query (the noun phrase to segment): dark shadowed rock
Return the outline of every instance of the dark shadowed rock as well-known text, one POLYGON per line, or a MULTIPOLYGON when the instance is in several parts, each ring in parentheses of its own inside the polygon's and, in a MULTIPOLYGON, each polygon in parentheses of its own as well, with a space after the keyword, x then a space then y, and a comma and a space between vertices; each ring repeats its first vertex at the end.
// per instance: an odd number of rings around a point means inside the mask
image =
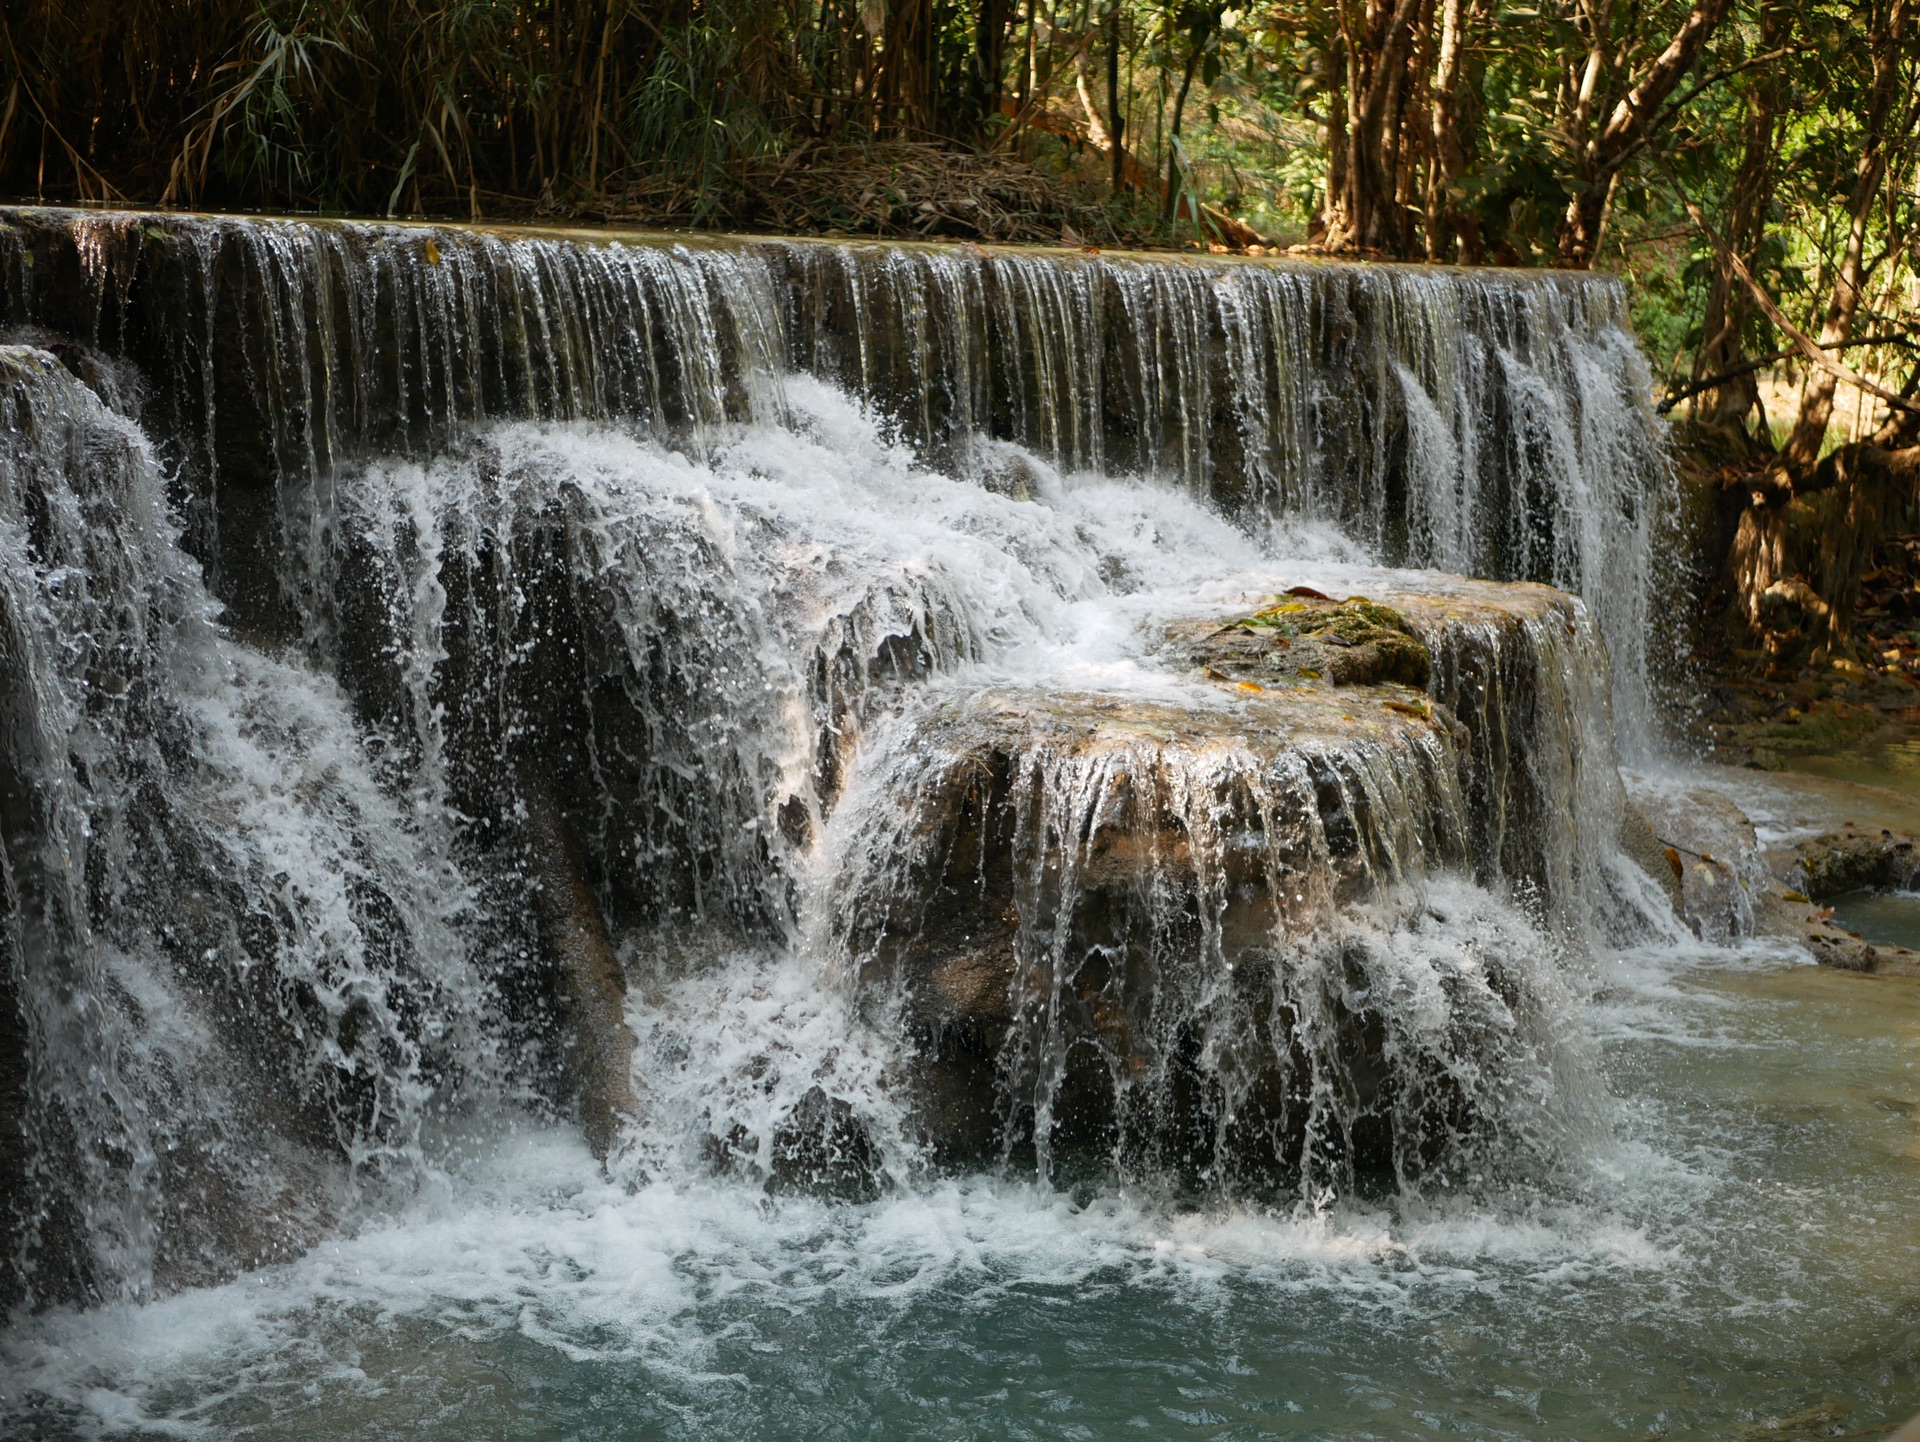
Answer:
POLYGON ((1920 854, 1913 837, 1892 832, 1848 826, 1804 842, 1792 849, 1793 864, 1798 866, 1800 889, 1812 900, 1825 900, 1855 890, 1892 890, 1909 888, 1920 871, 1920 854))
POLYGON ((569 1088, 578 1106, 585 1134, 595 1157, 606 1159, 622 1128, 637 1118, 640 1110, 630 1079, 634 1039, 625 1021, 626 984, 624 974, 558 807, 543 787, 525 787, 526 841, 541 939, 552 968, 555 1017, 561 1029, 559 1046, 569 1088))
POLYGON ((883 1188, 882 1157, 869 1129, 846 1099, 831 1096, 818 1085, 809 1089, 772 1135, 768 1190, 775 1194, 801 1194, 861 1203, 877 1200, 883 1188))

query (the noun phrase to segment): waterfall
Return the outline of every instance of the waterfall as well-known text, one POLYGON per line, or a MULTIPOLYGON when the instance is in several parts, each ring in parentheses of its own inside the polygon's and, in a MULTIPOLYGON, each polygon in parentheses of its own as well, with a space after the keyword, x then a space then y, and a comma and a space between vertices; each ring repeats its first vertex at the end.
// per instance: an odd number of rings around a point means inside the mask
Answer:
POLYGON ((0 535, 6 549, 7 1033, 22 1129, 3 1155, 12 1300, 142 1296, 291 1252, 431 1178, 449 1135, 574 1108, 617 1176, 717 1170, 768 1188, 865 1199, 951 1169, 1103 1176, 1222 1196, 1447 1187, 1550 1167, 1600 1126, 1572 1000, 1581 959, 1623 910, 1613 708, 1641 717, 1664 473, 1617 284, 1588 278, 773 241, 687 241, 12 210, 0 215, 0 318, 8 328, 0 535), (1358 595, 1420 654, 1420 676, 1337 684, 1282 652, 1319 646, 1284 618, 1358 595), (1277 600, 1267 640, 1224 660, 1219 637, 1277 600), (577 964, 627 1006, 595 1020, 577 964))
POLYGON ((489 1064, 477 1023, 489 989, 470 968, 460 932, 469 888, 445 861, 446 839, 429 818, 409 817, 365 749, 338 689, 308 670, 236 645, 220 631, 197 565, 180 547, 152 452, 136 428, 43 352, 8 346, 0 354, 0 626, 4 626, 5 950, 9 1170, 5 1180, 13 1296, 134 1296, 207 1279, 305 1247, 361 1188, 404 1182, 418 1165, 423 1117, 433 1097, 489 1064))
POLYGON ((1009 439, 1064 470, 1138 476, 1180 485, 1243 523, 1273 515, 1335 524, 1381 563, 1548 582, 1587 597, 1613 655, 1617 702, 1642 736, 1654 720, 1644 636, 1659 577, 1652 559, 1674 517, 1644 360, 1626 325, 1624 288, 1611 278, 1555 273, 1092 255, 787 241, 575 240, 512 232, 10 211, 0 215, 0 316, 132 356, 156 388, 146 415, 189 485, 188 534, 223 599, 281 627, 324 624, 286 560, 324 557, 337 468, 372 452, 432 455, 482 421, 523 418, 619 420, 701 450, 727 422, 778 419, 787 376, 810 373, 862 398, 925 460, 957 475, 980 475, 1009 439))

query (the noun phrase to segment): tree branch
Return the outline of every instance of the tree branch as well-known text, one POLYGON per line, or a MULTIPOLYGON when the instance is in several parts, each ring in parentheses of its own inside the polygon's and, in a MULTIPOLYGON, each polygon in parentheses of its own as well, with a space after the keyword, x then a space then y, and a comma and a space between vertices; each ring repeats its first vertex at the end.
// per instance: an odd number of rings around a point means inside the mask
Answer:
POLYGON ((1907 412, 1920 413, 1920 407, 1864 378, 1850 368, 1828 357, 1823 348, 1792 324, 1762 286, 1753 277, 1739 257, 1728 250, 1727 257, 1736 274, 1749 289, 1759 307, 1772 323, 1794 342, 1794 350, 1819 369, 1881 400, 1892 407, 1907 412))
MULTIPOLYGON (((1788 347, 1748 361, 1738 366, 1692 383, 1662 400, 1655 407, 1657 414, 1667 414, 1678 404, 1727 382, 1799 353, 1798 347, 1788 347)), ((1913 336, 1920 333, 1912 330, 1890 335, 1867 337, 1818 347, 1823 350, 1842 350, 1857 347, 1887 344, 1911 346, 1913 336)))

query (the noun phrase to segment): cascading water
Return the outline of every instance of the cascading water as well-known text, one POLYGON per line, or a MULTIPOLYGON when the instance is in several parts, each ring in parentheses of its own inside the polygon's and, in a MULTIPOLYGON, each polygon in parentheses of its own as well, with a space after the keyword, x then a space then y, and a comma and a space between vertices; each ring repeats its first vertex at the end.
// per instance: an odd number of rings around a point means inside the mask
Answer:
MULTIPOLYGON (((1302 576, 1176 490, 1068 483, 1029 457, 1025 501, 925 471, 836 391, 794 380, 785 425, 741 428, 702 460, 592 424, 496 423, 430 461, 382 460, 343 470, 291 532, 329 540, 302 589, 315 658, 356 698, 326 729, 364 737, 356 769, 394 799, 354 809, 374 835, 312 846, 315 879, 281 885, 336 896, 317 960, 284 946, 228 963, 261 976, 300 1051, 350 1170, 376 1150, 413 1149, 435 1076, 413 1028, 449 1048, 502 975, 462 971, 498 929, 458 925, 400 887, 439 883, 450 895, 513 894, 544 825, 602 898, 644 997, 665 935, 693 927, 802 955, 872 994, 870 1025, 899 1000, 874 972, 894 907, 945 909, 944 927, 1013 896, 1022 960, 997 985, 1014 1022, 971 1100, 1002 1113, 976 1151, 940 1126, 925 1092, 889 1145, 872 1136, 874 1097, 788 1095, 758 1130, 711 1118, 717 1147, 760 1157, 832 1144, 896 1171, 917 1156, 978 1165, 1021 1145, 1051 1175, 1056 1134, 1142 1178, 1167 1171, 1233 1190, 1385 1167, 1411 1187, 1423 1172, 1457 1169, 1505 1125, 1538 1130, 1516 1098, 1557 1066, 1546 969, 1515 944, 1406 952, 1344 934, 1343 907, 1368 908, 1367 928, 1388 936, 1419 901, 1429 866, 1462 868, 1475 829, 1492 841, 1483 879, 1502 885, 1513 840, 1551 859, 1515 870, 1571 919, 1584 877, 1521 812, 1546 812, 1525 767, 1557 764, 1545 783, 1564 788, 1586 718, 1555 690, 1560 670, 1588 665, 1573 612, 1460 631, 1446 685, 1524 684, 1533 704, 1500 709, 1524 765, 1470 757, 1450 731, 1411 715, 1359 736, 1302 700, 1254 741, 1083 755, 1025 724, 1006 738, 1017 837, 1003 856, 976 845, 981 894, 927 872, 926 840, 942 835, 941 799, 907 800, 931 758, 966 747, 925 733, 920 699, 977 730, 983 687, 1078 687, 1151 731, 1156 706, 1205 731, 1219 707, 1214 683, 1169 672, 1139 637, 1302 576), (1088 862, 1111 841, 1180 833, 1100 902, 1088 862), (1060 1100, 1088 1087, 1076 1046, 1104 1048, 1110 1096, 1060 1100), (399 910, 375 958, 355 902, 399 910), (1127 958, 1099 966, 1116 927, 1140 936, 1127 958), (1246 825, 1265 835, 1266 863, 1236 859, 1246 825), (1079 988, 1132 1019, 1085 1021, 1079 988), (399 876, 421 844, 460 858, 399 876), (1130 775, 1140 814, 1110 815, 1130 775), (882 847, 875 823, 923 833, 882 847), (417 996, 423 973, 454 1002, 417 996), (379 1027, 353 1019, 369 991, 379 1027), (1470 816, 1463 783, 1491 800, 1470 816)), ((133 434, 41 352, 18 351, 49 418, 29 426, 20 505, 47 504, 47 425, 118 433, 137 476, 144 536, 166 536, 157 471, 133 434)), ((191 561, 175 548, 106 566, 95 557, 37 559, 38 573, 170 578, 205 636, 139 638, 149 666, 204 652, 265 665, 212 630, 191 561)), ((145 1186, 138 1160, 127 1179, 94 1174, 83 1206, 145 1186)), ((39 1084, 48 1106, 73 1105, 86 1089, 71 1080, 39 1084)), ((75 902, 76 928, 111 923, 111 904, 75 902)), ((167 934, 181 925, 162 902, 134 922, 167 934)), ((1375 584, 1384 578, 1337 566, 1323 583, 1375 584)), ((82 1040, 27 1044, 87 1063, 82 1040)), ((22 952, 30 1004, 50 978, 22 952)), ((161 985, 179 983, 182 963, 151 958, 161 985)), ((473 1038, 437 1063, 472 1069, 473 1038)), ((179 800, 180 826, 202 826, 201 804, 179 800)), ((106 1135, 101 1119, 84 1117, 74 1135, 106 1135)), ((647 1152, 675 1150, 642 1125, 647 1152)), ((87 954, 78 936, 43 948, 87 954)), ((70 439, 52 457, 99 449, 70 439)))
POLYGON ((141 434, 42 351, 0 349, 0 551, 4 551, 5 685, 7 1048, 19 1065, 8 1081, 10 1296, 120 1298, 202 1281, 309 1244, 366 1183, 399 1180, 417 1164, 423 1110, 462 1073, 486 1069, 476 1025, 486 988, 469 966, 459 927, 465 891, 429 818, 410 818, 377 773, 334 686, 305 670, 235 645, 220 633, 196 563, 179 548, 155 462, 141 434))
MULTIPOLYGON (((1659 1151, 1600 1083, 1613 996, 1642 948, 1675 944, 1624 857, 1613 715, 1649 730, 1644 634, 1666 491, 1619 287, 1585 278, 763 241, 689 242, 15 211, 0 217, 4 651, 5 1097, 21 1124, 0 1143, 11 1331, 0 1339, 0 1426, 48 1432, 300 1432, 512 1431, 547 1404, 578 1433, 824 1435, 876 1401, 870 1431, 1105 1435, 1140 1424, 1078 1376, 1146 1295, 1181 1358, 1201 1333, 1255 1337, 1288 1318, 1371 1374, 1434 1331, 1470 1371, 1481 1297, 1572 1344, 1626 1314, 1634 1278, 1697 1245, 1678 1217, 1719 1184, 1659 1151), (1007 1345, 1073 1383, 993 1400, 1007 1345), (1386 563, 1555 582, 1588 595, 1378 568, 1386 563), (836 1361, 871 1330, 886 1359, 836 1361)), ((1260 1356, 1150 1382, 1126 1347, 1130 1393, 1161 1395, 1154 1418, 1207 1428, 1260 1356)), ((1372 1415, 1323 1359, 1302 1399, 1350 1436, 1372 1415)), ((1559 1435, 1544 1405, 1502 1435, 1559 1435)))
POLYGON ((223 599, 285 625, 316 622, 292 562, 324 565, 335 469, 371 452, 430 454, 484 420, 527 418, 628 420, 701 449, 726 421, 778 421, 785 376, 812 373, 863 400, 926 459, 959 477, 993 477, 1007 439, 1063 469, 1166 480, 1243 520, 1279 515, 1331 522, 1380 562, 1551 583, 1588 597, 1613 656, 1616 700, 1639 738, 1653 722, 1645 638, 1669 496, 1644 362, 1626 325, 1624 289, 1611 279, 1556 274, 1135 258, 763 241, 634 244, 384 227, 161 219, 12 211, 0 229, 0 280, 10 318, 131 354, 159 384, 153 420, 193 485, 187 525, 223 599), (223 579, 229 566, 280 578, 273 591, 223 579))

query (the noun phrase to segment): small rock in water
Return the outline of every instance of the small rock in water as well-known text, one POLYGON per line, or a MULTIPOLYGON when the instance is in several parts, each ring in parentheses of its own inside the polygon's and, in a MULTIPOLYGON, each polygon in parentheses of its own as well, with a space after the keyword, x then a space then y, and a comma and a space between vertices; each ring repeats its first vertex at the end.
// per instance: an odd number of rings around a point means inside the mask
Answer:
POLYGON ((818 1084, 808 1090, 773 1136, 769 1193, 799 1194, 860 1203, 875 1201, 882 1192, 881 1154, 867 1127, 846 1099, 831 1096, 818 1084))

